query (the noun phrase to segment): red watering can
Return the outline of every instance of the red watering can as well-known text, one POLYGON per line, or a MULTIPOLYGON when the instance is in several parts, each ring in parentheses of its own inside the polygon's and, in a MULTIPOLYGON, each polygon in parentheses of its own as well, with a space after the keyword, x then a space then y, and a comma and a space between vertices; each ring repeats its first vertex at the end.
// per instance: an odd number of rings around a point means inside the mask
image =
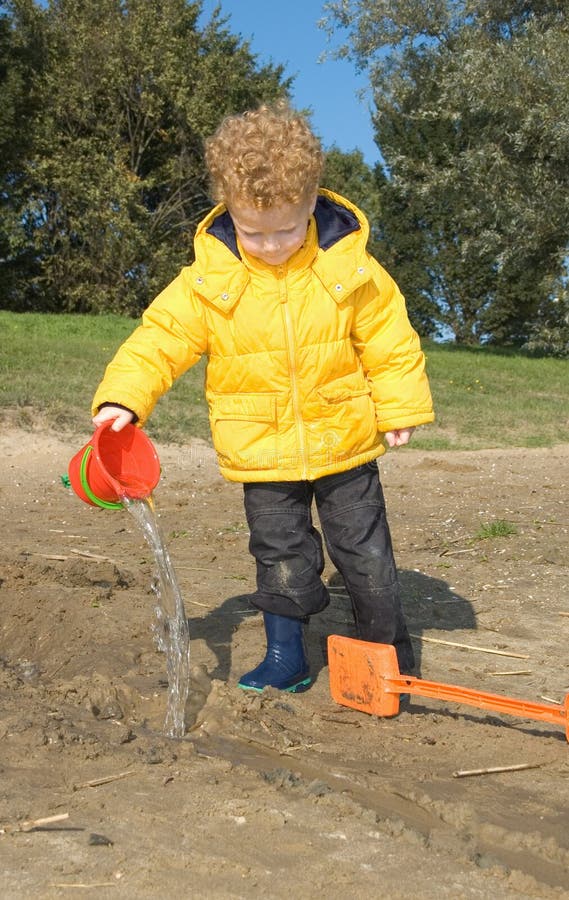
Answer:
POLYGON ((75 493, 86 503, 108 509, 123 508, 122 499, 143 499, 151 495, 160 478, 160 463, 153 444, 141 430, 130 423, 117 432, 110 429, 114 420, 109 420, 98 427, 87 444, 70 460, 68 472, 69 480, 75 493))

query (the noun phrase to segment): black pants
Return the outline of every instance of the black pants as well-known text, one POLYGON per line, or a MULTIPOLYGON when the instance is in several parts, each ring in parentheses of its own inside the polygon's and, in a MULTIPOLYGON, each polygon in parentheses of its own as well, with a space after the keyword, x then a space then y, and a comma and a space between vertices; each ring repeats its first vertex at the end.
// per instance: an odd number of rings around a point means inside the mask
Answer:
POLYGON ((327 606, 330 599, 328 591, 321 579, 324 563, 322 540, 312 521, 311 506, 315 500, 329 556, 343 578, 352 603, 358 636, 362 639, 395 645, 401 673, 410 673, 414 665, 413 651, 401 607, 397 574, 383 496, 376 463, 372 462, 345 472, 320 478, 314 481, 248 483, 244 485, 245 510, 251 534, 249 548, 257 564, 257 591, 251 598, 252 603, 263 611, 291 617, 302 618, 319 612, 327 606))

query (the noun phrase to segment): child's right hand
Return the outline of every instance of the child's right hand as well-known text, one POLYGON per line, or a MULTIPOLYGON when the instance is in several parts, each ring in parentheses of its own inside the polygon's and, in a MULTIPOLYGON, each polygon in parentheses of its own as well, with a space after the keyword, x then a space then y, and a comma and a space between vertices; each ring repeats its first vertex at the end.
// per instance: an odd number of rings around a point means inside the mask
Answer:
POLYGON ((131 411, 122 407, 109 405, 101 408, 97 414, 92 420, 93 424, 97 427, 112 419, 116 420, 111 427, 111 431, 120 432, 126 425, 131 423, 135 418, 135 414, 131 411))

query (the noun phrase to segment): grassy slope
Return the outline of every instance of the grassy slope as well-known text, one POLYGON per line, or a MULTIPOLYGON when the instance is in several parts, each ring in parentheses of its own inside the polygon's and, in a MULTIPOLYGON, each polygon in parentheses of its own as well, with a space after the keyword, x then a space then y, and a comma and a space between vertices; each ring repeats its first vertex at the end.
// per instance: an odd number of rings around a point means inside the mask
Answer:
MULTIPOLYGON (((569 366, 565 360, 530 359, 517 354, 480 349, 460 349, 428 343, 425 350, 438 421, 416 432, 412 446, 427 449, 467 449, 516 446, 548 446, 569 441, 569 366)), ((73 315, 15 314, 0 311, 0 417, 30 428, 35 422, 64 431, 85 432, 90 430, 89 408, 92 394, 116 348, 136 326, 132 320, 116 316, 97 317, 73 315)), ((163 441, 183 441, 189 434, 208 439, 207 409, 203 394, 204 367, 201 363, 184 376, 160 402, 146 428, 150 436, 163 441)))

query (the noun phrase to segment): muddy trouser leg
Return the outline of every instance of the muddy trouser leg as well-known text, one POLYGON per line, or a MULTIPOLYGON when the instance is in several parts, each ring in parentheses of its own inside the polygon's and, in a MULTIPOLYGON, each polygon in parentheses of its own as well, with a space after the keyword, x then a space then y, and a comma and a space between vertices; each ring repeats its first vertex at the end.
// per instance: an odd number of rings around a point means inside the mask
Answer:
POLYGON ((245 510, 250 531, 249 549, 256 561, 257 577, 257 591, 249 598, 253 605, 266 612, 294 618, 304 618, 325 609, 329 602, 329 594, 320 577, 324 567, 322 540, 312 523, 311 508, 313 492, 311 483, 305 481, 288 482, 246 483, 244 487, 245 510))
POLYGON ((395 645, 400 671, 407 674, 414 669, 414 655, 401 604, 397 574, 382 488, 379 480, 377 464, 373 462, 336 475, 326 476, 313 482, 314 493, 327 548, 331 559, 343 578, 352 603, 358 637, 363 640, 395 645))

